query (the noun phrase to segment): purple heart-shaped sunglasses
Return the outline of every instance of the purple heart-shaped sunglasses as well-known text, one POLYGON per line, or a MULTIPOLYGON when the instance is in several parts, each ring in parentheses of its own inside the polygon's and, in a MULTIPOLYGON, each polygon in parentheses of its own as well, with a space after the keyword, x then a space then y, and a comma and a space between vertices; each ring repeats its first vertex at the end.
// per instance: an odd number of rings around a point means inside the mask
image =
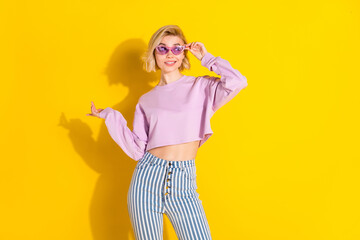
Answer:
POLYGON ((187 50, 185 45, 179 45, 171 47, 168 47, 163 45, 159 45, 155 48, 157 52, 161 55, 167 54, 169 51, 170 49, 174 55, 178 55, 182 53, 185 50, 187 50))

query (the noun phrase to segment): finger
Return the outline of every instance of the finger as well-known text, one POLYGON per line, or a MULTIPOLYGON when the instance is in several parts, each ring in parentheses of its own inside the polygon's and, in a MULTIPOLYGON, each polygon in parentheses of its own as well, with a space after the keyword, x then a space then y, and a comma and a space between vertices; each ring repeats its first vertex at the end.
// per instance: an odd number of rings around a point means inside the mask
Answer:
POLYGON ((194 45, 196 50, 200 49, 199 48, 199 46, 198 42, 194 42, 196 43, 194 45))
POLYGON ((191 48, 191 44, 190 43, 186 45, 186 49, 190 51, 190 53, 192 49, 191 48))
POLYGON ((197 50, 197 47, 196 42, 194 42, 192 48, 193 50, 197 50))

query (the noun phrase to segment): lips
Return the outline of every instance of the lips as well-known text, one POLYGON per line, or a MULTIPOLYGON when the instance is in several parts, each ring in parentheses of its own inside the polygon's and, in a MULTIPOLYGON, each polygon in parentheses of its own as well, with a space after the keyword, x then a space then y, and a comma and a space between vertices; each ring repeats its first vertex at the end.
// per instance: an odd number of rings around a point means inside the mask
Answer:
POLYGON ((171 61, 167 62, 169 61, 165 62, 165 65, 168 66, 174 66, 177 61, 169 62, 171 61))

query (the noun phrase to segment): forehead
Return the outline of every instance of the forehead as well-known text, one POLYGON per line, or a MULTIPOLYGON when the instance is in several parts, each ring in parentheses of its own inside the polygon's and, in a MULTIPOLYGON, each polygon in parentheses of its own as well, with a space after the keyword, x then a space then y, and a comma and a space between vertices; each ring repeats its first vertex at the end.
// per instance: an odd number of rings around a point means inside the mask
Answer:
POLYGON ((167 36, 163 37, 160 43, 160 45, 166 45, 170 46, 175 45, 179 45, 184 44, 183 40, 180 37, 176 36, 167 36))

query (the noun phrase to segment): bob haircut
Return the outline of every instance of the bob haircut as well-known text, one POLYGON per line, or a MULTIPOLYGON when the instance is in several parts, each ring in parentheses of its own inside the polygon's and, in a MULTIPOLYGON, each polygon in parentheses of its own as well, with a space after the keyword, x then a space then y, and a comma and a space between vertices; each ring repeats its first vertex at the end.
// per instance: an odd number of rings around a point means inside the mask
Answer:
MULTIPOLYGON (((178 25, 166 25, 157 30, 152 36, 148 44, 148 47, 146 51, 141 57, 141 59, 143 63, 143 69, 147 72, 155 72, 160 69, 157 64, 156 62, 155 53, 155 49, 160 43, 163 37, 168 36, 176 36, 183 40, 185 45, 187 43, 186 39, 182 31, 178 25)), ((183 51, 184 55, 185 55, 181 65, 179 68, 180 73, 181 72, 185 69, 190 69, 190 64, 188 56, 188 51, 183 51)))

